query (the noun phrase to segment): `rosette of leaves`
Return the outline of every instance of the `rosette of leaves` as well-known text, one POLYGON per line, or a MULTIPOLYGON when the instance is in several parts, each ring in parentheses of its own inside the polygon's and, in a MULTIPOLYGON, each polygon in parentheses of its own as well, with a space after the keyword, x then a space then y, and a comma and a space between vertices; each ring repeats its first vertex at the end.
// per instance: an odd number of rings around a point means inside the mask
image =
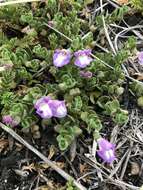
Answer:
POLYGON ((102 129, 102 125, 100 120, 96 113, 94 111, 90 111, 88 112, 81 112, 81 116, 80 116, 83 121, 87 124, 87 130, 89 133, 97 131, 98 132, 102 129))
POLYGON ((119 101, 117 100, 112 100, 114 101, 109 101, 104 105, 105 111, 104 113, 111 116, 112 117, 114 122, 120 125, 121 125, 127 122, 128 120, 128 112, 126 110, 122 110, 120 107, 119 101))
POLYGON ((7 70, 3 71, 1 78, 0 86, 0 90, 6 91, 7 90, 14 89, 16 86, 15 80, 16 74, 15 72, 10 69, 11 70, 7 70))
POLYGON ((133 95, 137 97, 137 102, 138 106, 143 107, 143 85, 139 83, 135 82, 133 82, 132 84, 131 82, 130 89, 133 95))
POLYGON ((43 97, 43 95, 46 91, 46 89, 41 85, 37 85, 33 87, 27 89, 27 93, 25 95, 22 100, 25 102, 27 102, 33 104, 34 100, 36 100, 40 98, 42 95, 43 97))
MULTIPOLYGON (((122 20, 127 13, 128 15, 129 9, 129 7, 127 6, 123 6, 118 8, 117 8, 110 14, 107 12, 105 16, 105 22, 109 24, 115 22, 119 21, 118 22, 122 20)), ((97 26, 101 27, 102 25, 103 27, 102 15, 100 15, 96 17, 96 22, 97 26)))
POLYGON ((62 90, 64 90, 72 88, 76 85, 77 82, 76 81, 73 77, 67 74, 66 74, 62 76, 61 79, 62 82, 59 84, 59 88, 62 90))
POLYGON ((57 137, 58 144, 60 149, 61 150, 63 151, 67 149, 74 139, 82 133, 81 129, 76 125, 75 124, 70 122, 66 122, 62 127, 61 125, 57 127, 59 127, 59 135, 57 137))
POLYGON ((11 92, 7 91, 9 92, 4 92, 0 95, 0 99, 1 105, 2 105, 7 108, 9 108, 13 102, 17 101, 17 97, 18 98, 13 92, 11 92))
POLYGON ((11 26, 14 22, 15 26, 17 24, 19 24, 19 19, 21 15, 27 12, 30 8, 30 7, 25 4, 23 5, 18 5, 14 6, 16 5, 6 6, 1 6, 0 9, 0 17, 1 19, 6 21, 7 22, 11 22, 11 26))

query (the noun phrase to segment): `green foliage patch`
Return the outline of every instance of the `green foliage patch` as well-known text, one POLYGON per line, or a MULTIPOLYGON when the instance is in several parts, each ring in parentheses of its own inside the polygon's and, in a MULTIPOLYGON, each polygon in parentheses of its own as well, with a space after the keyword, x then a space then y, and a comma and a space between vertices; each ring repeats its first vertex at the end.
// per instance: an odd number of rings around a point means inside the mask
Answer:
MULTIPOLYGON (((121 125, 128 121, 128 114, 120 104, 124 90, 124 85, 125 77, 121 68, 121 64, 126 61, 132 50, 135 45, 135 40, 131 37, 121 50, 114 56, 110 53, 93 52, 99 59, 95 59, 85 70, 93 73, 93 78, 82 78, 80 75, 80 69, 74 66, 73 59, 70 64, 59 69, 53 66, 52 56, 55 49, 65 48, 69 49, 73 52, 80 49, 85 49, 92 46, 95 37, 91 31, 85 38, 81 37, 88 32, 89 26, 87 21, 83 22, 78 13, 83 10, 85 3, 81 0, 68 0, 62 1, 48 0, 44 3, 26 4, 0 7, 0 69, 6 64, 13 65, 0 72, 0 101, 1 117, 9 114, 13 117, 18 120, 21 128, 27 128, 36 124, 40 126, 45 125, 54 128, 57 133, 57 140, 61 150, 67 149, 74 139, 82 134, 83 126, 87 133, 92 134, 96 139, 99 135, 100 131, 104 126, 104 118, 109 118, 116 124, 121 125), (66 101, 68 112, 68 116, 62 119, 58 119, 48 120, 42 119, 35 113, 34 106, 35 101, 41 97, 48 95, 54 98, 60 98, 66 101), (73 40, 71 41, 46 26, 46 24, 50 24, 59 31, 73 40), (114 68, 113 70, 105 66, 100 59, 104 61, 114 68)), ((106 19, 110 22, 118 21, 128 10, 124 8, 115 12, 106 19)), ((100 17, 97 18, 98 24, 97 31, 101 26, 100 17)), ((69 187, 68 189, 74 189, 69 187)))

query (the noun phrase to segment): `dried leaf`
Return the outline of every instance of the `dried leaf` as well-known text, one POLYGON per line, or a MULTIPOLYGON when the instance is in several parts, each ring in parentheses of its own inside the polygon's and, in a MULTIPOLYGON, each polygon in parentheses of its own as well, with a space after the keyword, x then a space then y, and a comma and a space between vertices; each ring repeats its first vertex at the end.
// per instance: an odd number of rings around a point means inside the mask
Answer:
POLYGON ((31 172, 34 170, 35 172, 36 170, 36 168, 33 162, 32 164, 31 164, 27 166, 23 166, 22 169, 23 171, 28 170, 31 172))
MULTIPOLYGON (((61 168, 61 169, 64 168, 65 164, 62 162, 54 162, 57 166, 61 168)), ((49 165, 45 163, 41 163, 43 164, 40 164, 40 168, 41 167, 44 169, 48 169, 49 167, 49 165)))
POLYGON ((0 154, 3 150, 4 149, 8 146, 8 140, 6 139, 0 139, 0 154))
POLYGON ((79 168, 80 170, 80 174, 82 175, 87 171, 88 167, 88 166, 85 162, 84 164, 80 164, 79 168))
POLYGON ((77 147, 76 138, 72 143, 70 147, 70 158, 71 162, 73 162, 76 156, 76 149, 77 147))
POLYGON ((137 80, 140 80, 138 81, 143 80, 143 73, 142 75, 138 75, 137 80))
POLYGON ((50 148, 49 152, 48 159, 50 159, 55 155, 56 149, 55 151, 55 146, 51 145, 50 148))
MULTIPOLYGON (((58 190, 56 189, 60 190, 60 185, 55 183, 56 182, 54 182, 50 180, 49 180, 47 185, 43 185, 37 188, 37 190, 58 190)), ((63 189, 63 188, 62 187, 62 189, 63 189)))
POLYGON ((45 186, 41 186, 40 188, 39 186, 37 190, 50 190, 49 187, 45 186))
POLYGON ((22 177, 26 177, 30 174, 29 173, 28 171, 18 170, 20 169, 16 169, 14 170, 16 174, 22 177))

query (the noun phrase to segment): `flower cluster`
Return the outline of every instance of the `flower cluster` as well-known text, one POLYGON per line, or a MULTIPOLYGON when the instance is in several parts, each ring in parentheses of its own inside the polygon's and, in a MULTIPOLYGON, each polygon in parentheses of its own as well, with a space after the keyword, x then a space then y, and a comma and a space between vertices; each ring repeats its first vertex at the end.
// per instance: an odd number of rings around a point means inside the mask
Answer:
MULTIPOLYGON (((65 65, 69 64, 72 57, 72 55, 70 51, 70 50, 63 49, 61 50, 55 50, 53 57, 53 62, 54 66, 59 67, 63 67, 65 65)), ((85 49, 87 50, 80 50, 74 53, 75 59, 74 63, 77 67, 82 68, 84 68, 90 64, 90 63, 93 59, 91 57, 91 50, 89 49, 85 49)))
POLYGON ((97 141, 99 148, 99 150, 97 152, 98 156, 102 158, 102 160, 108 163, 112 163, 115 159, 116 158, 115 155, 115 145, 111 143, 105 139, 103 138, 99 138, 97 141))
POLYGON ((65 103, 65 101, 56 100, 52 100, 51 97, 47 96, 45 96, 43 97, 36 101, 36 102, 34 106, 36 110, 36 113, 41 117, 45 119, 47 119, 53 117, 62 118, 66 116, 67 114, 67 109, 65 103))

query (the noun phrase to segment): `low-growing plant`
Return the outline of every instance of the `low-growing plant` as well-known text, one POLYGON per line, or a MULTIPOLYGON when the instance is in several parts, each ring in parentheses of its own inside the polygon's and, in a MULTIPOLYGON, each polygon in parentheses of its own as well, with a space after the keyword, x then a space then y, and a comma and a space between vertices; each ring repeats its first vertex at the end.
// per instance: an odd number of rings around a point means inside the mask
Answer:
POLYGON ((131 0, 129 1, 134 8, 142 12, 143 12, 143 4, 142 0, 131 0))
MULTIPOLYGON (((8 116, 4 121, 8 124, 13 121, 22 128, 27 128, 36 124, 40 126, 52 127, 58 133, 57 138, 60 150, 66 150, 75 138, 82 134, 83 125, 86 132, 92 134, 95 138, 99 137, 100 130, 104 127, 104 117, 110 117, 115 124, 121 125, 128 120, 128 113, 122 107, 119 102, 124 92, 124 82, 125 78, 121 66, 132 52, 135 43, 133 38, 129 38, 128 42, 124 44, 124 47, 114 56, 110 53, 93 52, 100 59, 94 59, 89 50, 94 39, 92 31, 84 38, 82 38, 82 33, 87 32, 89 28, 87 24, 83 22, 79 15, 79 11, 83 9, 84 3, 82 0, 74 1, 64 1, 48 0, 42 3, 37 3, 33 5, 28 4, 0 7, 0 22, 1 26, 0 35, 0 100, 1 118, 8 116), (68 113, 61 118, 58 111, 57 102, 51 106, 53 102, 40 105, 40 108, 37 112, 34 106, 41 97, 50 97, 52 101, 65 101, 65 105, 68 113), (69 50, 72 55, 68 61, 62 65, 57 65, 54 56, 54 52, 59 53, 64 48, 60 62, 69 50), (51 115, 45 116, 42 111, 49 109, 48 106, 50 106, 51 115), (105 66, 101 60, 103 60, 115 69, 113 70, 105 66), (81 56, 86 56, 86 65, 84 65, 81 56), (57 32, 46 26, 48 24, 60 32, 57 32)), ((121 10, 117 13, 113 13, 112 19, 108 17, 109 21, 126 13, 126 10, 121 10)))

